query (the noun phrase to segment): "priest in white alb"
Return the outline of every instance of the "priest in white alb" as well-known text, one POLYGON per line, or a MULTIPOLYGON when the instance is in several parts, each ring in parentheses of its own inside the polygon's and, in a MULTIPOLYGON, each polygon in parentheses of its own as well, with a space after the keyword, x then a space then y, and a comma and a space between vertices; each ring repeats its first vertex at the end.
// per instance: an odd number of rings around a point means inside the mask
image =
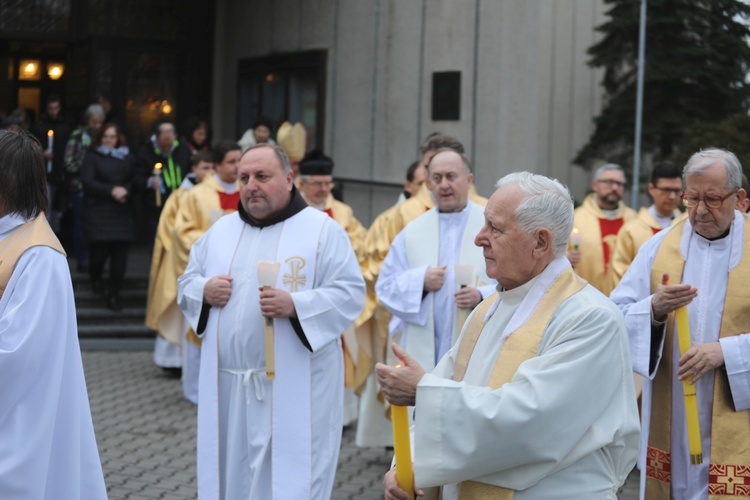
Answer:
POLYGON ((341 440, 343 392, 343 359, 340 335, 355 319, 363 307, 365 284, 346 232, 327 214, 309 207, 294 187, 289 159, 277 145, 259 144, 246 150, 239 165, 240 203, 238 212, 220 218, 192 247, 188 267, 178 283, 178 302, 195 332, 203 337, 201 359, 198 416, 198 497, 209 499, 258 498, 328 499, 331 495, 341 440), (276 284, 261 290, 257 263, 271 261, 281 265, 276 284), (266 319, 272 330, 267 344, 266 319))
POLYGON ((4 381, 0 390, 0 498, 52 500, 60 499, 103 500, 107 495, 92 422, 77 333, 76 313, 69 267, 63 248, 50 227, 44 214, 47 204, 46 170, 41 147, 32 135, 0 130, 0 378, 4 381))
MULTIPOLYGON (((414 482, 419 492, 433 496, 440 485, 443 499, 547 499, 578 500, 583 498, 616 500, 616 493, 633 467, 638 453, 639 429, 626 332, 621 313, 604 295, 575 275, 566 256, 567 241, 573 225, 573 204, 568 190, 555 180, 523 171, 502 177, 485 210, 485 222, 474 242, 483 249, 487 275, 499 280, 498 293, 479 304, 464 327, 458 342, 429 374, 397 344, 392 347, 404 366, 398 368, 378 363, 376 370, 385 398, 393 405, 416 405, 412 430, 414 482)), ((409 499, 409 495, 398 486, 394 469, 386 474, 384 485, 387 499, 409 499)))
POLYGON ((718 149, 708 149, 694 154, 683 169, 684 192, 681 196, 689 216, 655 236, 644 244, 611 297, 623 312, 628 330, 634 371, 644 376, 641 453, 639 459, 641 474, 641 498, 668 498, 696 500, 750 497, 750 329, 750 234, 747 216, 735 209, 736 202, 745 200, 740 162, 732 152, 718 149), (692 459, 689 443, 683 380, 688 380, 695 388, 699 428, 693 436, 701 443, 702 460, 692 459), (689 332, 679 332, 675 324, 675 310, 687 307, 689 332), (681 357, 677 339, 679 333, 688 333, 692 347, 681 357))
MULTIPOLYGON (((451 149, 441 149, 436 152, 428 165, 428 175, 436 206, 411 222, 396 236, 381 268, 375 288, 379 300, 394 315, 401 330, 399 342, 425 369, 432 369, 440 358, 451 348, 469 311, 494 292, 496 281, 486 276, 481 250, 473 244, 473 238, 484 223, 483 208, 469 199, 469 191, 474 179, 469 161, 464 155, 451 149)), ((395 328, 390 334, 400 334, 395 328)))

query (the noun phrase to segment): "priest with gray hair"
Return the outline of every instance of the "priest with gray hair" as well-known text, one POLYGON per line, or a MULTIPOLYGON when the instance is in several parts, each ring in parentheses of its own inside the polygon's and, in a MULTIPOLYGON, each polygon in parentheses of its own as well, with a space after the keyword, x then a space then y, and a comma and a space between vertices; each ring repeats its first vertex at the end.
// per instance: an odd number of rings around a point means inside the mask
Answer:
MULTIPOLYGON (((485 222, 474 241, 483 250, 487 276, 498 279, 497 293, 483 301, 466 321, 458 341, 429 374, 397 344, 392 347, 403 366, 399 368, 379 364, 376 369, 385 398, 393 405, 414 405, 413 446, 414 483, 420 496, 437 494, 440 486, 443 499, 462 498, 566 499, 613 498, 635 463, 638 452, 639 426, 625 325, 618 309, 602 294, 576 275, 566 257, 567 240, 573 225, 573 203, 568 190, 557 181, 524 171, 502 177, 484 212, 485 222)), ((387 472, 384 483, 386 499, 410 498, 398 485, 394 470, 387 472)))
POLYGON ((623 313, 628 331, 634 371, 644 377, 642 404, 642 433, 639 463, 641 473, 640 498, 712 499, 748 495, 750 479, 746 471, 750 452, 750 426, 747 419, 750 406, 750 309, 747 283, 750 279, 750 232, 747 228, 747 216, 735 209, 747 196, 742 184, 742 167, 736 155, 726 150, 711 148, 694 153, 683 168, 684 191, 681 198, 688 215, 648 240, 641 248, 611 297, 623 313), (688 422, 691 404, 686 409, 686 396, 695 402, 698 425, 691 433, 688 422), (682 326, 676 320, 677 310, 688 315, 682 326), (678 335, 689 340, 688 345, 678 345, 678 335), (685 390, 683 382, 694 388, 693 394, 685 390))

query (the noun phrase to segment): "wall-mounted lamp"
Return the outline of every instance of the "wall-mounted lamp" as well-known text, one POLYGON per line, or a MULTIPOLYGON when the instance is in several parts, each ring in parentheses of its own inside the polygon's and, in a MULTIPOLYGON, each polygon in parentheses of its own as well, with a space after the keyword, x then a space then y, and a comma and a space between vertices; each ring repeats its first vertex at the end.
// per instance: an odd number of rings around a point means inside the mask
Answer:
POLYGON ((58 80, 63 75, 65 67, 63 63, 51 63, 53 62, 47 64, 47 74, 51 80, 58 80))
POLYGON ((39 80, 41 75, 40 74, 40 61, 33 59, 29 59, 25 60, 21 60, 20 63, 19 80, 39 80))

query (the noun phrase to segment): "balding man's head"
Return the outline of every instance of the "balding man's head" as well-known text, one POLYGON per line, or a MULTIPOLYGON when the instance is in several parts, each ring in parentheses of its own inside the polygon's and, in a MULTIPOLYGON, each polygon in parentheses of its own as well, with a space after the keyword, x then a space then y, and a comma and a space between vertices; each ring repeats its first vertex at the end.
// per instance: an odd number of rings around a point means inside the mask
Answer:
POLYGON ((441 149, 433 156, 428 166, 428 172, 429 186, 435 198, 439 211, 444 212, 457 212, 464 209, 468 201, 469 190, 473 182, 473 176, 470 163, 465 156, 450 149, 441 149))

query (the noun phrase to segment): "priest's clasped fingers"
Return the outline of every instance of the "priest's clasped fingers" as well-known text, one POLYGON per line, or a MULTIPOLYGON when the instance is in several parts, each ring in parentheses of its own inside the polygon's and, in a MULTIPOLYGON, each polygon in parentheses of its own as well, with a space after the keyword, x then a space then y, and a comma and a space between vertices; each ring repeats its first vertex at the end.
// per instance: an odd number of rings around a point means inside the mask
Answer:
POLYGON ((441 289, 444 283, 446 268, 446 266, 442 266, 440 267, 431 267, 426 270, 424 280, 424 290, 428 292, 436 291, 441 289))
POLYGON ((222 307, 226 305, 231 295, 231 284, 233 277, 226 275, 221 275, 210 278, 205 284, 203 293, 204 299, 207 303, 214 307, 222 307))
POLYGON ((692 376, 691 385, 703 376, 724 364, 724 357, 720 342, 717 341, 704 344, 697 344, 690 348, 678 361, 679 368, 677 373, 679 380, 685 380, 692 376))
POLYGON ((476 288, 467 286, 462 288, 454 294, 455 300, 457 307, 464 309, 472 309, 478 305, 482 300, 481 292, 476 288))
MULTIPOLYGON (((411 496, 398 485, 396 474, 396 469, 394 468, 389 471, 385 474, 383 482, 385 497, 386 500, 413 500, 411 496)), ((421 489, 415 489, 416 496, 424 496, 424 491, 421 489)))
POLYGON ((413 406, 415 402, 417 384, 425 374, 425 370, 420 366, 418 362, 408 355, 406 351, 394 343, 392 347, 394 353, 401 362, 401 366, 394 367, 381 363, 377 363, 375 368, 378 382, 385 398, 391 405, 406 406, 413 406))
POLYGON ((669 313, 681 307, 689 304, 697 295, 697 289, 688 284, 668 285, 669 276, 665 273, 662 280, 662 284, 658 285, 657 289, 652 298, 652 308, 654 319, 658 321, 663 321, 669 313))
POLYGON ((260 303, 261 313, 265 318, 296 317, 296 311, 293 300, 290 293, 281 289, 270 288, 268 289, 260 288, 260 303))

